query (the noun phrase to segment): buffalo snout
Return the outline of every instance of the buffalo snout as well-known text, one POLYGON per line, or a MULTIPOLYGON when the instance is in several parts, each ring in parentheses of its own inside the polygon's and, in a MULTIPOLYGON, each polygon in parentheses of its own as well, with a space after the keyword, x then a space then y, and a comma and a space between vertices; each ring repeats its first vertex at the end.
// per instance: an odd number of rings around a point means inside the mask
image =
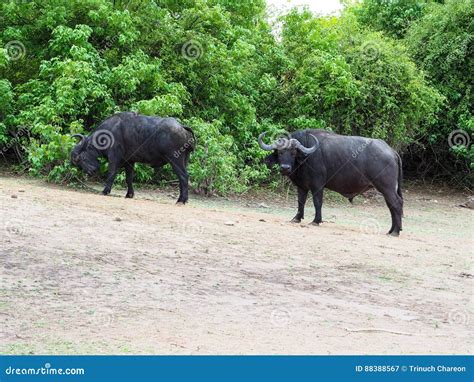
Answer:
POLYGON ((280 173, 284 175, 286 175, 290 173, 291 171, 291 166, 287 164, 281 164, 280 167, 280 173))

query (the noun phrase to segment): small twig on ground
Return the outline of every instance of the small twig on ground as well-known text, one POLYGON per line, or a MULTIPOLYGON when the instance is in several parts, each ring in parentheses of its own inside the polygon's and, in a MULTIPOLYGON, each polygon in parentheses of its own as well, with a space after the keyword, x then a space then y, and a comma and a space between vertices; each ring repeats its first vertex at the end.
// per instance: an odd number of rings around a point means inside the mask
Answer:
POLYGON ((394 331, 385 329, 373 328, 354 329, 344 328, 346 331, 351 332, 384 332, 393 334, 411 336, 415 336, 416 334, 406 332, 394 331))

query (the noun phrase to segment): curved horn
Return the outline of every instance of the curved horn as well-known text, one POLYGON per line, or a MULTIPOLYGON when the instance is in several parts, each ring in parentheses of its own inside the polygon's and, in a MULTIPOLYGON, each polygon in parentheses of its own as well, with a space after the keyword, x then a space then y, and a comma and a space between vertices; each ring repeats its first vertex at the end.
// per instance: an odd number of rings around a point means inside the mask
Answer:
POLYGON ((71 136, 73 137, 71 138, 81 138, 82 141, 85 137, 84 135, 80 134, 75 134, 71 136))
POLYGON ((266 132, 264 132, 260 134, 258 138, 258 142, 260 147, 261 148, 266 151, 270 151, 275 149, 276 148, 275 144, 268 145, 263 142, 263 137, 265 136, 266 132))
POLYGON ((302 145, 298 140, 294 139, 291 140, 296 142, 294 142, 296 148, 300 150, 303 153, 307 155, 308 155, 316 151, 319 147, 319 142, 317 138, 312 134, 308 134, 314 139, 315 143, 315 145, 312 145, 314 146, 308 148, 302 145))

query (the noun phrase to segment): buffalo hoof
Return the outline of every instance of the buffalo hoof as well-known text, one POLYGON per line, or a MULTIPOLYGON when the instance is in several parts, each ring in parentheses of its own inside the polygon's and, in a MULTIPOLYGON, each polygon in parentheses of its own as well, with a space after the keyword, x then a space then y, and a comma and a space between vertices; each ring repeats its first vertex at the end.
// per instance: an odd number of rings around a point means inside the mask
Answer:
POLYGON ((301 223, 301 219, 294 217, 296 218, 294 218, 289 222, 292 223, 301 223))
POLYGON ((127 193, 125 197, 126 198, 133 198, 134 197, 134 193, 133 192, 131 193, 127 193))
POLYGON ((319 223, 318 223, 314 221, 309 224, 310 225, 314 226, 318 226, 321 224, 319 223))
POLYGON ((176 206, 180 207, 185 206, 185 203, 181 201, 177 201, 176 204, 176 206))
POLYGON ((106 196, 110 194, 111 191, 106 189, 105 188, 102 192, 102 194, 106 196))
POLYGON ((387 235, 395 237, 399 237, 400 233, 398 232, 392 231, 394 232, 391 232, 387 233, 387 235))

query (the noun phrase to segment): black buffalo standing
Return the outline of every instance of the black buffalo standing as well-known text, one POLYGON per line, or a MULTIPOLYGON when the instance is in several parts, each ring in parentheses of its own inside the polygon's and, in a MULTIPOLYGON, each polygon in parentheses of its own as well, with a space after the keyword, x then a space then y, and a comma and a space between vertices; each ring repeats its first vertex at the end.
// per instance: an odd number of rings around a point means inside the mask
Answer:
POLYGON ((72 149, 71 158, 73 164, 80 167, 89 175, 96 173, 100 166, 98 158, 103 157, 108 158, 108 175, 103 195, 109 194, 118 171, 124 167, 126 172, 126 181, 128 188, 126 198, 132 198, 134 194, 132 182, 134 177, 134 166, 136 162, 149 164, 157 169, 168 162, 179 179, 180 193, 177 203, 186 203, 188 199, 188 179, 187 166, 190 153, 194 150, 195 140, 194 134, 190 128, 182 125, 175 118, 163 118, 140 115, 132 112, 124 112, 116 114, 102 122, 100 126, 87 137, 78 134, 74 136, 81 138, 80 142, 72 149))
POLYGON ((300 222, 304 215, 304 208, 307 197, 308 191, 312 193, 315 210, 315 218, 312 224, 317 225, 323 221, 321 212, 324 187, 337 192, 350 199, 374 186, 383 195, 391 214, 392 225, 388 233, 397 237, 402 228, 403 200, 401 188, 402 176, 402 165, 400 156, 388 144, 381 140, 354 136, 343 136, 320 129, 310 129, 295 132, 286 138, 281 138, 269 145, 263 142, 264 132, 259 136, 258 141, 261 149, 274 152, 265 158, 268 166, 279 164, 281 174, 288 176, 297 187, 298 193, 298 211, 292 222, 300 222))

